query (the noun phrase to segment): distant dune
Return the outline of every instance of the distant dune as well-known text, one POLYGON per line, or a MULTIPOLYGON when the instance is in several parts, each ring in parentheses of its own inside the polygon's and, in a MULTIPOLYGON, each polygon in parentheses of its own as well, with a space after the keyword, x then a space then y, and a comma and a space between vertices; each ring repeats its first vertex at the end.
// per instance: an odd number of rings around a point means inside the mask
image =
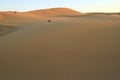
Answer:
POLYGON ((12 19, 18 18, 19 19, 32 18, 30 19, 34 18, 33 19, 38 17, 39 16, 32 15, 22 12, 1 12, 0 15, 0 17, 7 19, 11 18, 12 19))
POLYGON ((43 19, 41 20, 52 19, 56 16, 56 17, 60 16, 58 17, 62 16, 64 17, 65 16, 74 16, 82 14, 81 13, 77 11, 71 10, 73 9, 65 8, 51 8, 49 9, 35 10, 34 11, 22 12, 10 11, 4 12, 0 12, 0 20, 2 24, 17 24, 15 25, 21 24, 22 25, 28 23, 37 21, 43 19), (47 17, 51 17, 52 18, 47 18, 47 17))
POLYGON ((100 15, 113 16, 120 16, 120 13, 99 13, 96 12, 92 13, 86 13, 89 15, 100 15))
POLYGON ((4 12, 0 12, 0 19, 7 18, 14 18, 21 19, 19 18, 24 19, 37 19, 43 17, 64 17, 69 16, 67 17, 71 16, 75 16, 73 17, 77 16, 75 17, 80 16, 95 15, 99 15, 104 16, 102 15, 110 16, 108 15, 113 16, 120 16, 120 13, 96 13, 98 12, 90 13, 83 13, 67 8, 50 8, 48 9, 44 9, 36 10, 25 12, 20 12, 12 11, 4 12))
POLYGON ((71 10, 73 9, 65 8, 51 8, 49 9, 37 10, 28 12, 28 13, 41 16, 58 16, 71 15, 80 15, 81 13, 77 11, 71 10))
POLYGON ((0 15, 0 80, 120 80, 120 17, 117 13, 109 15, 108 14, 94 13, 82 13, 66 8, 54 8, 50 9, 38 10, 27 12, 1 12, 0 15), (52 22, 47 22, 50 20, 52 22), (116 16, 113 15, 118 15, 116 16))

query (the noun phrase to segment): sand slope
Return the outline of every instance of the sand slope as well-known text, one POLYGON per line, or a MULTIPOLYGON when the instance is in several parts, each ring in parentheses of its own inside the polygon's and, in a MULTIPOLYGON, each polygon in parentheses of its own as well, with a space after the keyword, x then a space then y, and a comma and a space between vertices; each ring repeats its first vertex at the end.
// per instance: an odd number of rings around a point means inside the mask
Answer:
POLYGON ((1 74, 0 80, 119 80, 120 78, 120 62, 119 64, 120 58, 120 24, 120 17, 108 16, 102 16, 94 15, 92 16, 86 15, 82 16, 62 17, 56 17, 37 19, 30 20, 29 22, 26 22, 27 18, 22 19, 21 22, 18 18, 13 18, 8 17, 0 22, 0 27, 4 28, 9 27, 14 25, 14 27, 21 27, 21 28, 14 32, 3 36, 0 36, 0 76, 1 74), (53 20, 49 23, 46 21, 49 19, 53 20), (4 26, 6 22, 7 26, 4 26), (14 19, 17 21, 15 22, 14 23, 14 19))
POLYGON ((0 13, 0 20, 3 18, 2 13, 0 13))

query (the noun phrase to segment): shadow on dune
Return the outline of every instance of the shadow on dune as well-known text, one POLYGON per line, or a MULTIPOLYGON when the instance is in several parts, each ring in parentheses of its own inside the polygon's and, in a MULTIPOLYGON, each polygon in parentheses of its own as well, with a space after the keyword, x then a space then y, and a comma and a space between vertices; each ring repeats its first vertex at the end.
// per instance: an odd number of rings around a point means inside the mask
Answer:
POLYGON ((0 37, 3 36, 4 36, 16 31, 17 29, 18 31, 18 27, 13 26, 9 25, 0 25, 0 37))

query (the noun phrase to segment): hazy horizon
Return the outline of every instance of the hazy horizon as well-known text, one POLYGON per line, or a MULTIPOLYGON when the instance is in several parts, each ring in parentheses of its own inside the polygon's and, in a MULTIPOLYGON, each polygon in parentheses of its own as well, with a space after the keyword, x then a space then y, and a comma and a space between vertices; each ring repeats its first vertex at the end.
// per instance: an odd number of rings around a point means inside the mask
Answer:
POLYGON ((47 0, 43 1, 35 0, 37 1, 31 0, 32 1, 25 0, 25 1, 23 0, 19 1, 13 0, 7 1, 9 0, 3 0, 5 1, 1 1, 0 5, 1 5, 0 11, 19 11, 21 12, 34 10, 41 9, 51 8, 62 7, 70 8, 76 10, 80 12, 120 12, 120 1, 118 0, 111 0, 107 1, 99 0, 101 1, 95 0, 79 0, 75 1, 71 0, 47 0))

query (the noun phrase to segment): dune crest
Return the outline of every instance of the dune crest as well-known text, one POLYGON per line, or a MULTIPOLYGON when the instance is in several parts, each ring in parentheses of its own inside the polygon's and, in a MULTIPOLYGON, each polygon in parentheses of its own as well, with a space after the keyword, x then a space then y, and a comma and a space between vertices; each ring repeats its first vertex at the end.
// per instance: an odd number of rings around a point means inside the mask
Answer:
POLYGON ((77 11, 67 8, 49 8, 51 9, 46 9, 38 10, 27 12, 28 13, 41 16, 61 16, 64 15, 62 16, 67 15, 80 15, 81 13, 77 11))

